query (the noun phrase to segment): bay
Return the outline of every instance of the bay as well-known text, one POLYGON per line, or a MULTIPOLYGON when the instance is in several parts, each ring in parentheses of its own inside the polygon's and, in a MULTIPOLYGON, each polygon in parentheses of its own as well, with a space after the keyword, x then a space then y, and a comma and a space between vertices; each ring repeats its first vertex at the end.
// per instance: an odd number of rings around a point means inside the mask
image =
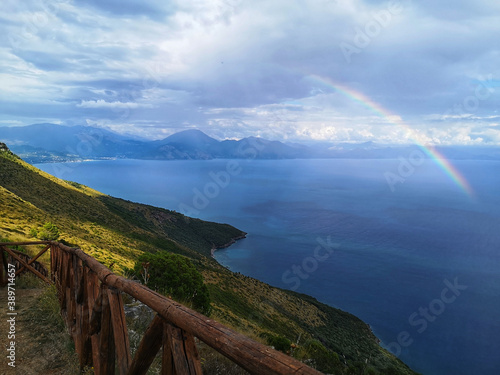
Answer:
POLYGON ((248 237, 227 249, 217 251, 214 256, 224 266, 276 286, 311 295, 323 302, 354 314, 369 324, 385 346, 414 369, 424 374, 496 374, 500 365, 500 267, 500 161, 453 161, 454 165, 472 187, 471 195, 453 181, 434 161, 428 160, 402 176, 399 170, 400 160, 329 160, 238 160, 170 161, 116 160, 36 165, 41 169, 62 178, 84 184, 110 195, 174 210, 206 220, 229 223, 249 233, 248 237), (387 180, 388 173, 393 173, 401 179, 391 187, 387 180))

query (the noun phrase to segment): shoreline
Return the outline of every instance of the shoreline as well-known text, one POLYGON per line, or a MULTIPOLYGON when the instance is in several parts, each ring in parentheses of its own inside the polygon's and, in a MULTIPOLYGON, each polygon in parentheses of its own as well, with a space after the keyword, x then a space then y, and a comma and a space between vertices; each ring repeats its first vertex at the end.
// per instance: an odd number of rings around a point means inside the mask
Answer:
MULTIPOLYGON (((339 307, 333 306, 327 303, 323 302, 319 300, 315 297, 308 295, 319 302, 326 305, 331 308, 342 311, 354 316, 361 321, 366 325, 368 329, 374 337, 376 344, 385 349, 386 349, 382 344, 382 340, 375 333, 370 324, 353 313, 350 312, 339 307)), ((218 247, 214 246, 211 249, 211 256, 218 264, 223 265, 218 262, 214 255, 216 250, 227 248, 234 244, 238 241, 247 237, 248 233, 244 232, 239 236, 233 238, 227 243, 218 247)), ((277 287, 267 283, 259 279, 255 279, 272 287, 277 287)), ((231 272, 235 272, 227 267, 231 272)))
POLYGON ((247 237, 248 233, 244 232, 243 233, 243 234, 239 236, 233 238, 227 243, 223 245, 219 246, 213 246, 211 249, 211 257, 215 259, 214 255, 216 250, 227 248, 234 244, 239 240, 243 239, 247 237))

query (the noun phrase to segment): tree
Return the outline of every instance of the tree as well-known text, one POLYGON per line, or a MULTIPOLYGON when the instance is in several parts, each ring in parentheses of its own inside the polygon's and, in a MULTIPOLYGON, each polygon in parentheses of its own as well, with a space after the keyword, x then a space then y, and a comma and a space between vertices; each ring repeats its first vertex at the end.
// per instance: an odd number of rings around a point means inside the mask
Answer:
POLYGON ((208 316, 211 310, 209 291, 203 281, 202 275, 198 272, 190 260, 183 256, 171 253, 161 251, 154 254, 148 253, 141 255, 135 265, 134 270, 134 275, 142 280, 147 280, 147 286, 163 294, 168 295, 181 302, 192 303, 193 308, 208 316))

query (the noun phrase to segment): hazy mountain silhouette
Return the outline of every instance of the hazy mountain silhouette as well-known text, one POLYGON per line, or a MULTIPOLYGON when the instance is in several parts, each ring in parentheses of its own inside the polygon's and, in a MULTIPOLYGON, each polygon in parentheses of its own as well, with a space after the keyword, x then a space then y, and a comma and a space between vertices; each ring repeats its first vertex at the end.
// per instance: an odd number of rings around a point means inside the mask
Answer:
MULTIPOLYGON (((382 145, 371 141, 362 143, 340 143, 318 142, 306 145, 268 140, 256 137, 250 137, 239 140, 229 140, 219 141, 196 129, 181 131, 161 140, 151 141, 134 138, 107 130, 88 126, 66 126, 47 123, 18 127, 0 127, 0 141, 5 143, 15 152, 29 162, 114 158, 157 159, 157 160, 192 159, 200 160, 220 158, 251 159, 337 158, 406 158, 412 151, 422 152, 423 157, 427 157, 418 145, 400 146, 382 145)), ((489 147, 455 146, 453 147, 439 147, 438 151, 446 157, 452 159, 500 159, 500 148, 489 147)))

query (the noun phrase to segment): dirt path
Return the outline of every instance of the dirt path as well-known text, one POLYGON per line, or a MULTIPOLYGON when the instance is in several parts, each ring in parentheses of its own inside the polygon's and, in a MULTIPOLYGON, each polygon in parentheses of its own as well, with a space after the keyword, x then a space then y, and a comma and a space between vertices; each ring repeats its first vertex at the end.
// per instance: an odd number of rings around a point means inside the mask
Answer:
POLYGON ((24 325, 21 320, 27 306, 32 303, 32 302, 41 291, 36 289, 26 290, 16 290, 16 311, 18 315, 15 318, 15 341, 16 345, 15 362, 16 368, 8 366, 8 364, 11 360, 7 358, 7 356, 10 340, 8 336, 10 325, 7 320, 12 317, 7 315, 8 304, 7 306, 8 298, 7 288, 0 288, 0 330, 1 338, 0 338, 2 353, 0 361, 0 374, 13 374, 20 373, 18 367, 24 361, 23 354, 23 346, 25 350, 29 338, 27 341, 24 325))
POLYGON ((47 328, 42 326, 41 332, 33 332, 29 331, 34 327, 34 323, 29 321, 31 315, 29 311, 34 308, 38 302, 38 297, 43 293, 43 289, 16 289, 16 310, 17 314, 15 327, 16 331, 15 336, 16 348, 15 369, 7 364, 11 361, 7 358, 8 353, 7 349, 11 340, 8 339, 9 325, 7 311, 7 288, 0 288, 0 347, 1 351, 0 364, 0 375, 6 375, 21 374, 25 375, 46 374, 74 374, 76 370, 71 359, 71 355, 65 346, 64 340, 58 339, 58 343, 50 336, 50 332, 46 332, 47 328))

